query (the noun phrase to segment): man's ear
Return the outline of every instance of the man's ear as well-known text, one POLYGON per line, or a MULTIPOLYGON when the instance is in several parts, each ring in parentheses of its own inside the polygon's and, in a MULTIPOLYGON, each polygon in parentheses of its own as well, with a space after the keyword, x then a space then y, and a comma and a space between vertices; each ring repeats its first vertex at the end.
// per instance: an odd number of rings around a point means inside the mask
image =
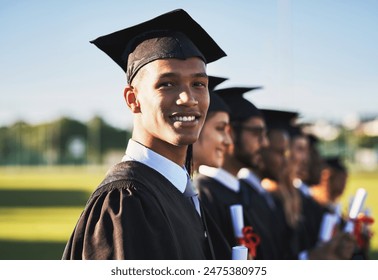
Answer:
POLYGON ((129 85, 127 85, 124 90, 124 98, 128 107, 131 109, 132 113, 140 113, 141 111, 139 102, 136 95, 135 91, 133 87, 129 85))

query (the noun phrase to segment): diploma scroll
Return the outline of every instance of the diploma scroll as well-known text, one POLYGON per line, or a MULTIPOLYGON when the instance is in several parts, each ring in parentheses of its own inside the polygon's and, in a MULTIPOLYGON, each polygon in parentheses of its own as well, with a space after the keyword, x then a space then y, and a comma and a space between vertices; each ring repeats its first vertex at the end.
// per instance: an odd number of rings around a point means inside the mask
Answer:
POLYGON ((366 198, 367 194, 366 190, 362 188, 359 188, 356 192, 356 194, 351 204, 351 206, 349 212, 349 219, 346 224, 344 228, 344 231, 349 233, 353 233, 354 231, 354 222, 357 218, 362 208, 366 198))
POLYGON ((256 249, 260 242, 260 238, 253 230, 252 226, 244 226, 244 222, 243 209, 242 204, 230 205, 230 211, 233 228, 235 238, 238 244, 243 246, 248 249, 249 258, 252 259, 256 257, 256 249))
POLYGON ((329 241, 332 237, 334 232, 335 227, 338 221, 338 217, 337 214, 325 213, 323 216, 321 225, 320 227, 319 236, 318 238, 319 242, 325 242, 329 241))
POLYGON ((243 238, 243 234, 242 231, 244 227, 243 208, 243 206, 239 204, 234 204, 236 205, 231 205, 230 208, 231 218, 233 227, 234 235, 236 239, 243 238))
POLYGON ((232 248, 232 260, 247 260, 248 258, 248 248, 244 246, 235 246, 233 247, 232 248))

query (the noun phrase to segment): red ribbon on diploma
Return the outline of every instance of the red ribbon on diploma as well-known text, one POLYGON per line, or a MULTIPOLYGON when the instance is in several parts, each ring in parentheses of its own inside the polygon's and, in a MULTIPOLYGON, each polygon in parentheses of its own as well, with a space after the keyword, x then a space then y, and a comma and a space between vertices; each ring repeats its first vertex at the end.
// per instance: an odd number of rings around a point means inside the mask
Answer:
POLYGON ((363 248, 367 246, 367 242, 366 238, 370 239, 372 235, 372 234, 369 230, 368 235, 367 237, 365 232, 365 234, 364 235, 363 228, 363 227, 374 223, 374 219, 371 217, 363 214, 359 214, 357 218, 353 220, 355 225, 354 228, 354 235, 356 239, 357 243, 360 248, 363 248))
POLYGON ((240 245, 242 245, 248 248, 249 255, 254 259, 256 256, 256 249, 260 242, 261 241, 259 235, 252 230, 254 229, 250 226, 246 226, 242 229, 243 237, 237 239, 237 243, 240 245))

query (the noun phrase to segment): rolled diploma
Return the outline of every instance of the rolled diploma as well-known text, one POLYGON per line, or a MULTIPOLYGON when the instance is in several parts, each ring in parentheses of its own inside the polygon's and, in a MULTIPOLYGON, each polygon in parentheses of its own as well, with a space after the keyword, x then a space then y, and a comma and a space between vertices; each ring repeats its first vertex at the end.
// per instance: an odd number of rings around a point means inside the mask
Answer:
POLYGON ((344 228, 344 232, 352 233, 354 229, 354 224, 353 220, 356 219, 362 208, 366 198, 367 194, 366 190, 362 188, 359 188, 356 192, 356 194, 351 205, 349 213, 349 219, 346 224, 344 228))
POLYGON ((243 210, 243 206, 239 204, 235 204, 230 206, 231 222, 232 220, 233 229, 235 238, 242 238, 243 236, 242 230, 244 227, 243 210))
POLYGON ((244 246, 235 246, 233 247, 232 248, 232 260, 247 260, 248 256, 248 248, 244 246))
POLYGON ((325 242, 329 241, 332 237, 333 232, 335 225, 337 222, 338 218, 336 214, 326 213, 323 216, 319 234, 319 241, 321 242, 325 242))

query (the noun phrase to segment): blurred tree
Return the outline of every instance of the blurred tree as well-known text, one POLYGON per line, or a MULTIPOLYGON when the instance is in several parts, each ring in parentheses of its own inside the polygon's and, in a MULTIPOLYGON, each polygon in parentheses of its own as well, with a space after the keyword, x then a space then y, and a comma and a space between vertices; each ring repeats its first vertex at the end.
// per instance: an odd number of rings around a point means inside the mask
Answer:
POLYGON ((104 122, 101 117, 97 116, 86 124, 76 120, 64 117, 52 122, 33 126, 21 121, 17 122, 9 127, 0 127, 0 165, 25 165, 48 164, 83 164, 87 163, 98 164, 102 163, 104 154, 109 151, 119 150, 124 151, 128 140, 131 136, 131 132, 113 127, 104 122))

